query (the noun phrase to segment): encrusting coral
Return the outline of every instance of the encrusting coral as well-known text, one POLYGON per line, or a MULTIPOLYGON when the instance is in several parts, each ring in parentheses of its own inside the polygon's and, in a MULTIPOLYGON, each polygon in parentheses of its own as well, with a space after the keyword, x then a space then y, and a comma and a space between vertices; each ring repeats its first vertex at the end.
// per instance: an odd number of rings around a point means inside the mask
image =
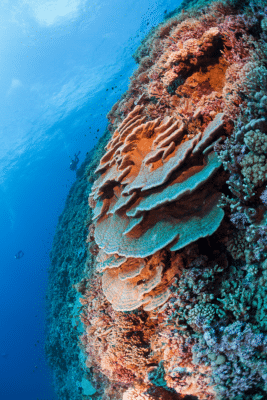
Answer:
POLYGON ((102 399, 139 400, 196 398, 200 400, 263 400, 267 390, 267 374, 265 364, 267 353, 266 285, 267 227, 267 171, 266 167, 267 131, 267 36, 266 32, 267 8, 252 3, 243 10, 235 0, 210 2, 203 8, 191 7, 167 20, 149 35, 134 56, 140 65, 132 77, 128 92, 109 112, 110 139, 95 171, 97 175, 89 197, 89 205, 93 211, 87 242, 91 255, 90 270, 92 275, 87 281, 81 301, 83 308, 81 317, 84 327, 81 343, 87 358, 86 364, 93 374, 93 384, 102 383, 102 399))

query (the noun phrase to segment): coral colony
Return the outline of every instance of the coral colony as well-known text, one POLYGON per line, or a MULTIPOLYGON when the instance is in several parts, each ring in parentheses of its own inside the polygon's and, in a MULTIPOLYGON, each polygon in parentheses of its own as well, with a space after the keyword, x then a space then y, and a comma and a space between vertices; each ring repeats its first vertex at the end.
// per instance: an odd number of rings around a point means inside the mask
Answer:
POLYGON ((267 399, 267 114, 267 3, 231 0, 201 2, 184 1, 177 11, 150 33, 134 55, 139 66, 131 78, 129 89, 110 111, 108 130, 85 174, 90 183, 89 206, 87 221, 87 254, 82 279, 74 286, 80 294, 82 331, 79 336, 80 346, 86 365, 85 376, 95 390, 89 395, 81 394, 81 399, 126 400, 254 400, 267 399))

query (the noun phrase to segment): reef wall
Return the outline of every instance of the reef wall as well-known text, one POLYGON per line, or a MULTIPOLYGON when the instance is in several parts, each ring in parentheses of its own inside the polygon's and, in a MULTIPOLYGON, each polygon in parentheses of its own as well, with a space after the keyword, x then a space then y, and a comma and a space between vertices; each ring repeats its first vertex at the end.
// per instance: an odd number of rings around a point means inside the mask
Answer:
POLYGON ((59 218, 50 255, 51 264, 48 271, 49 279, 46 296, 46 331, 45 350, 48 363, 53 372, 55 392, 60 400, 81 400, 83 393, 89 393, 86 377, 90 379, 90 373, 85 366, 85 356, 79 346, 79 337, 83 331, 79 316, 81 309, 81 304, 79 300, 81 293, 76 290, 75 283, 81 282, 85 276, 90 278, 90 269, 85 266, 92 262, 86 241, 88 231, 87 227, 91 220, 92 214, 88 207, 87 198, 92 186, 90 176, 96 167, 104 151, 104 147, 108 139, 109 134, 107 130, 99 141, 98 146, 88 153, 85 160, 77 172, 77 180, 72 186, 67 198, 64 209, 59 218))
POLYGON ((93 165, 87 168, 84 177, 96 175, 88 193, 89 212, 87 218, 87 251, 80 283, 74 285, 80 296, 81 310, 80 345, 86 366, 84 372, 96 391, 80 398, 111 400, 197 399, 210 400, 258 400, 267 398, 267 304, 266 299, 267 255, 267 161, 267 2, 203 1, 182 2, 178 9, 148 35, 134 56, 139 65, 132 77, 128 91, 113 107, 108 115, 109 123, 104 150, 103 139, 93 165))

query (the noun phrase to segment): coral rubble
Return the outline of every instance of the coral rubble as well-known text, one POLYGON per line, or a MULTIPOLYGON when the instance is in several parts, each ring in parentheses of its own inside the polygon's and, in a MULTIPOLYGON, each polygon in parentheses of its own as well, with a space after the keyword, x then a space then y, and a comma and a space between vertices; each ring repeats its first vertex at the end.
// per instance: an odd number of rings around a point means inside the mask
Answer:
POLYGON ((92 384, 96 391, 90 398, 109 400, 197 399, 202 400, 259 400, 267 397, 267 303, 266 299, 267 261, 267 167, 266 161, 267 139, 267 6, 264 1, 256 4, 234 0, 207 1, 184 1, 178 10, 149 34, 135 54, 139 66, 132 77, 128 92, 113 107, 109 114, 109 140, 98 159, 97 174, 88 199, 89 207, 87 246, 88 250, 84 279, 80 284, 83 331, 80 340, 92 384))

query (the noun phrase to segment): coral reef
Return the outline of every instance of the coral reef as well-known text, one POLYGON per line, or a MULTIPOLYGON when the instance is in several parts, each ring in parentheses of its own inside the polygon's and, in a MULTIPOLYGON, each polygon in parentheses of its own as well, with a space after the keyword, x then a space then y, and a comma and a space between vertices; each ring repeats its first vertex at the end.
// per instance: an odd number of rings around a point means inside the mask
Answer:
POLYGON ((79 316, 82 306, 79 300, 86 286, 86 275, 89 280, 90 272, 89 265, 92 261, 91 254, 86 244, 87 228, 88 223, 91 219, 91 213, 88 209, 87 195, 92 185, 88 181, 91 171, 95 169, 103 153, 103 149, 107 141, 108 130, 102 137, 97 148, 88 153, 86 159, 77 171, 77 178, 68 195, 64 209, 59 219, 50 254, 51 264, 48 272, 49 280, 46 296, 46 331, 45 350, 48 363, 53 371, 55 392, 59 399, 81 400, 84 387, 92 375, 85 367, 84 355, 79 347, 79 337, 83 331, 79 316))
POLYGON ((164 389, 171 396, 195 396, 199 399, 240 399, 256 391, 258 396, 264 393, 265 383, 264 360, 266 356, 265 318, 259 304, 265 309, 265 274, 260 277, 266 246, 266 190, 259 189, 267 180, 266 160, 265 83, 265 44, 257 42, 260 32, 265 39, 264 29, 259 28, 266 10, 251 4, 243 14, 228 2, 214 2, 201 14, 195 9, 172 18, 153 32, 135 55, 140 64, 132 78, 129 90, 109 113, 111 137, 95 172, 99 174, 93 185, 89 200, 93 215, 89 236, 95 247, 95 257, 92 266, 96 278, 84 296, 82 320, 87 328, 82 339, 89 364, 108 378, 127 387, 122 399, 161 398, 164 389), (226 346, 230 333, 236 330, 238 345, 226 346), (264 284, 261 293, 256 288, 259 279, 264 284), (250 341, 255 342, 248 350, 242 350, 250 341))
MULTIPOLYGON (((88 227, 83 275, 75 287, 80 294, 81 314, 80 344, 86 378, 91 382, 94 392, 83 398, 111 400, 181 400, 259 400, 267 397, 267 296, 267 169, 266 165, 267 131, 267 3, 231 0, 213 1, 183 1, 178 9, 148 35, 134 55, 139 66, 132 76, 129 89, 110 111, 108 131, 86 173, 90 183, 89 208, 84 224, 88 227)), ((53 251, 52 256, 56 261, 58 254, 53 251)))

